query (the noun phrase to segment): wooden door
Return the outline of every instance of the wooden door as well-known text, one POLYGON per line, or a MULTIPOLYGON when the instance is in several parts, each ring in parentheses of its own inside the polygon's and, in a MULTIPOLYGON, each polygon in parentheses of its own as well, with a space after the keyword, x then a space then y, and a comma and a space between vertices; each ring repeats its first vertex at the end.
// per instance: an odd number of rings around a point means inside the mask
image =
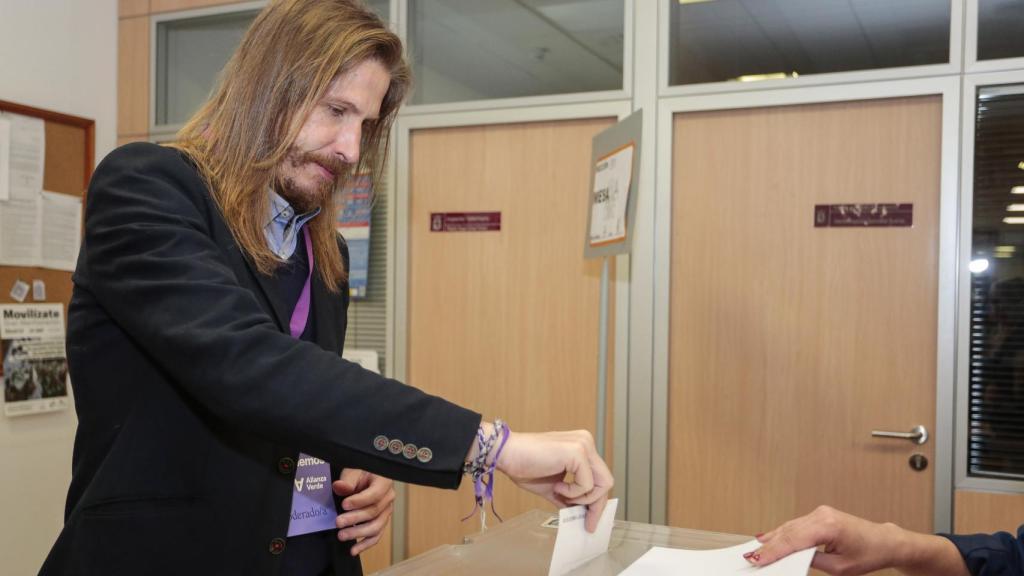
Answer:
MULTIPOLYGON (((481 412, 489 419, 500 417, 508 421, 514 431, 595 428, 600 261, 583 259, 583 242, 586 225, 592 136, 614 123, 611 118, 420 130, 411 136, 409 265, 408 380, 411 384, 481 412), (431 212, 501 211, 501 232, 430 232, 431 212)), ((442 544, 460 543, 465 535, 479 531, 478 518, 459 522, 473 507, 471 483, 465 481, 458 492, 413 487, 409 490, 407 555, 416 555, 442 544)), ((495 505, 499 514, 509 518, 533 508, 553 508, 544 500, 521 493, 502 477, 497 482, 495 505)), ((608 447, 613 431, 607 428, 608 447)))
POLYGON ((922 472, 911 470, 907 460, 916 452, 934 461, 934 444, 871 438, 872 429, 905 431, 922 424, 933 434, 935 421, 938 223, 940 180, 941 98, 921 97, 678 114, 674 121, 670 344, 670 381, 668 518, 671 525, 753 535, 825 503, 879 521, 893 521, 911 530, 930 531, 933 526, 933 466, 922 472), (814 228, 815 204, 913 203, 913 227, 814 228))

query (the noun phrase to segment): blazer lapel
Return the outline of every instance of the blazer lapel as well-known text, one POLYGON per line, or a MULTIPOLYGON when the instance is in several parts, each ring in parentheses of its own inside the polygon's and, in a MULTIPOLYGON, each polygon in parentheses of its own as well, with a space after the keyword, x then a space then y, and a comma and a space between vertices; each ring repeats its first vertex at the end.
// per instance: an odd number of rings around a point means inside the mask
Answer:
POLYGON ((279 328, 283 332, 290 333, 290 311, 285 303, 281 301, 270 277, 268 277, 258 272, 248 258, 245 258, 246 265, 251 275, 255 278, 264 298, 269 304, 279 328))
POLYGON ((265 311, 274 318, 279 330, 285 333, 289 333, 290 327, 290 311, 285 303, 281 301, 273 284, 271 278, 259 273, 249 258, 242 254, 240 248, 232 242, 232 246, 226 252, 232 256, 232 267, 236 270, 236 274, 240 273, 249 276, 252 285, 257 288, 254 292, 265 311))
POLYGON ((217 216, 213 223, 216 241, 228 259, 231 266, 240 282, 245 275, 249 277, 249 285, 254 287, 253 291, 265 312, 272 316, 280 331, 289 334, 290 316, 291 310, 287 304, 281 301, 270 278, 258 272, 254 265, 237 244, 214 204, 212 198, 207 197, 211 207, 211 212, 217 216))

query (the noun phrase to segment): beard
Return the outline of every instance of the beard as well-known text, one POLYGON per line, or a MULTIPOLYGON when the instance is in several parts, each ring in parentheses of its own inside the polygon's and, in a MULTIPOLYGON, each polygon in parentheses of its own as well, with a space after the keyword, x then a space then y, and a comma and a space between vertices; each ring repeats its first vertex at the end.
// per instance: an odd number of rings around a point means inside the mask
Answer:
POLYGON ((333 174, 333 178, 327 179, 318 179, 316 184, 312 186, 303 186, 296 182, 293 177, 286 175, 279 175, 275 180, 275 191, 283 198, 299 213, 306 213, 317 208, 326 209, 340 183, 344 181, 350 168, 347 164, 333 157, 308 152, 290 151, 285 161, 294 172, 301 170, 310 164, 315 163, 327 169, 333 174))

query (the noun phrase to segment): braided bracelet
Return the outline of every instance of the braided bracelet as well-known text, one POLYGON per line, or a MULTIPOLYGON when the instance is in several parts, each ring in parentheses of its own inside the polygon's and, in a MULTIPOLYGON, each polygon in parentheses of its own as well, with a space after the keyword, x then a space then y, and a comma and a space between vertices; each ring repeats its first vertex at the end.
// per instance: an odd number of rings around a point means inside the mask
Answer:
POLYGON ((484 503, 489 500, 494 516, 503 521, 495 510, 493 499, 494 473, 498 460, 511 432, 510 427, 500 419, 496 419, 491 434, 486 436, 482 426, 478 429, 477 438, 478 454, 474 459, 465 463, 462 471, 473 478, 475 503, 473 509, 462 521, 468 520, 480 509, 481 532, 486 531, 486 509, 484 503), (489 457, 496 443, 498 447, 493 459, 488 463, 489 457), (500 435, 500 443, 497 442, 500 435))

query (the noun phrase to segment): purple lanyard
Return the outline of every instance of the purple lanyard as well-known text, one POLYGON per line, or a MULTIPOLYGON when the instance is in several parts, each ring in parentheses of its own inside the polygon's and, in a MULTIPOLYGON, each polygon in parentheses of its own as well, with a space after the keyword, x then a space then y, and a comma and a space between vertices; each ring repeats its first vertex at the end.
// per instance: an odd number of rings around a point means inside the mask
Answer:
POLYGON ((311 239, 303 227, 302 232, 304 240, 307 254, 308 264, 308 271, 306 280, 299 298, 294 309, 290 322, 290 333, 293 338, 299 339, 305 330, 308 321, 310 298, 311 277, 314 265, 314 259, 311 239))
MULTIPOLYGON (((292 499, 292 507, 287 535, 291 537, 321 531, 336 529, 334 506, 331 487, 331 471, 328 463, 300 452, 294 483, 292 499)), ((302 229, 309 264, 306 281, 292 315, 289 325, 291 336, 299 340, 307 325, 309 314, 311 277, 314 266, 314 258, 310 236, 302 229)))

